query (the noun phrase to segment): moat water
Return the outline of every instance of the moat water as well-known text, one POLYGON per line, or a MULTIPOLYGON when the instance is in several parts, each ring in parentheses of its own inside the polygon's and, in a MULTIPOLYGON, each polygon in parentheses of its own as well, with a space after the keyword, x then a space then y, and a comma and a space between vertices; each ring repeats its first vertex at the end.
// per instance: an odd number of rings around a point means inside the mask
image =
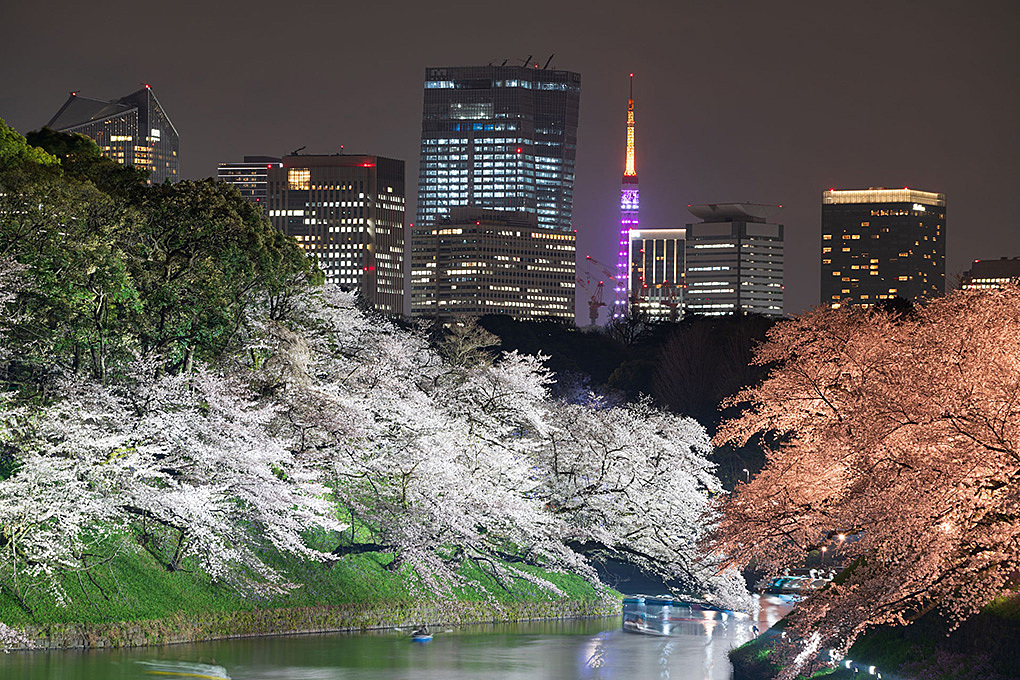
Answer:
POLYGON ((234 680, 465 680, 498 679, 543 680, 547 679, 624 680, 664 679, 685 680, 729 680, 732 670, 726 652, 754 637, 753 625, 764 632, 790 608, 764 602, 755 618, 682 623, 667 638, 623 632, 620 618, 470 626, 436 629, 434 639, 427 644, 412 643, 405 631, 392 630, 360 634, 327 634, 217 641, 159 647, 109 650, 0 653, 0 677, 4 680, 108 680, 230 677, 234 680))

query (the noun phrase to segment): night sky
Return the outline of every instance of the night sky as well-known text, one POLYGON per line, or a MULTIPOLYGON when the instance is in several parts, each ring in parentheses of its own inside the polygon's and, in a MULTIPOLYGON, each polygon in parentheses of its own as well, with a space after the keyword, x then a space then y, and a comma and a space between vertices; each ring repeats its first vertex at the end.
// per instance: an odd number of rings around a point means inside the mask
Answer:
POLYGON ((637 159, 644 227, 676 227, 693 221, 686 204, 742 201, 781 204, 786 233, 786 311, 793 314, 818 303, 820 195, 825 188, 910 187, 947 193, 948 282, 978 259, 1020 255, 1020 42, 1020 4, 1013 0, 850 2, 807 1, 699 2, 389 2, 222 0, 199 2, 36 2, 7 0, 0 24, 0 117, 23 133, 46 124, 73 89, 88 97, 114 99, 150 83, 181 137, 181 175, 187 179, 215 175, 216 164, 250 155, 282 155, 307 144, 307 152, 377 153, 407 160, 409 220, 414 212, 424 67, 531 60, 582 73, 582 86, 574 217, 580 260, 588 253, 612 265, 624 150, 628 72, 635 72, 637 159))

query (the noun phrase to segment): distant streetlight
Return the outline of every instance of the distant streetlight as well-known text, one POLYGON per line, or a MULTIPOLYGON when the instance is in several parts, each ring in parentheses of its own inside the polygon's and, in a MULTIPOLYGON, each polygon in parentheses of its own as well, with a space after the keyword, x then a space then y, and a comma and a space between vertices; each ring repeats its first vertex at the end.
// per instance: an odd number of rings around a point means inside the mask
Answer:
POLYGON ((749 471, 746 467, 742 470, 745 474, 745 481, 749 482, 749 471))

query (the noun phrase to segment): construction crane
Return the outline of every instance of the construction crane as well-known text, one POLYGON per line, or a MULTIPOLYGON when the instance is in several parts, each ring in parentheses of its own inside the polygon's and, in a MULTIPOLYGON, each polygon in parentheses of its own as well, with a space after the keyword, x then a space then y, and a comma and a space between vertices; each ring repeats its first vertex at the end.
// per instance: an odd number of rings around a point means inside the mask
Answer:
POLYGON ((588 302, 590 326, 594 328, 597 324, 600 307, 606 306, 603 297, 604 282, 600 279, 593 287, 593 279, 579 275, 575 278, 579 287, 586 292, 590 292, 591 294, 588 302))
POLYGON ((615 283, 615 276, 606 266, 591 256, 586 257, 585 277, 577 276, 576 280, 581 287, 591 293, 588 303, 590 326, 594 327, 597 323, 600 308, 606 306, 603 297, 604 287, 607 280, 615 283), (589 267, 593 268, 603 277, 601 278, 592 275, 589 267))

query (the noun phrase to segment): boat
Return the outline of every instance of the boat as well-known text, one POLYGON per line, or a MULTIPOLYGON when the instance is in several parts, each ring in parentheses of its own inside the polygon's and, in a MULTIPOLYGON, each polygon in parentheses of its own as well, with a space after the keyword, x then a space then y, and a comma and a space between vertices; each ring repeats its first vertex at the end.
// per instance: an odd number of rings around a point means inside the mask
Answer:
POLYGON ((412 642, 417 643, 425 643, 429 642, 433 639, 433 635, 429 633, 430 634, 413 634, 411 637, 412 642))
POLYGON ((653 635, 669 635, 680 630, 683 624, 703 624, 707 621, 725 621, 731 619, 749 618, 748 614, 720 607, 707 602, 683 599, 667 595, 654 596, 636 595, 624 598, 622 606, 622 627, 624 631, 653 635))
POLYGON ((788 570, 781 576, 763 580, 756 584, 754 589, 758 592, 763 594, 804 597, 828 585, 833 579, 835 574, 833 570, 828 571, 811 569, 788 570))

